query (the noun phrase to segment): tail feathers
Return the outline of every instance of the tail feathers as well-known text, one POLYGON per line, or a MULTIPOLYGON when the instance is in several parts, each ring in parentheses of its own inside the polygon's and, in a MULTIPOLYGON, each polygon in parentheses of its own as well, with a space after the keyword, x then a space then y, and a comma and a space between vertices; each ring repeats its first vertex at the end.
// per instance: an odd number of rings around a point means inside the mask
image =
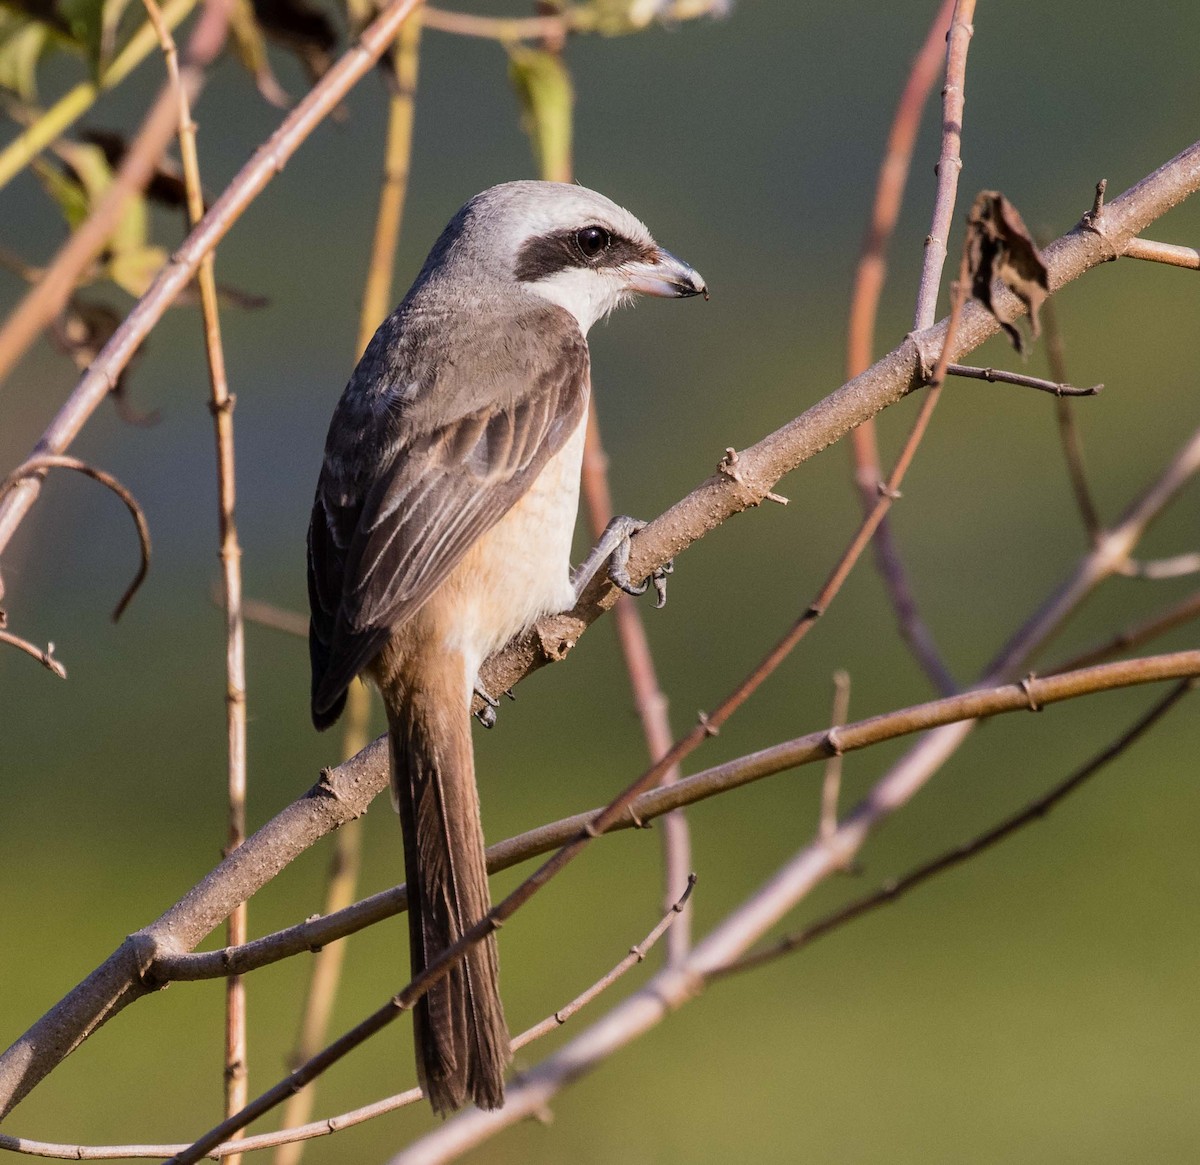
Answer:
MULTIPOLYGON (((455 942, 491 908, 474 772, 468 713, 458 692, 431 694, 409 691, 401 702, 388 699, 392 787, 404 834, 412 972, 417 975, 443 950, 455 942)), ((498 959, 495 935, 488 935, 419 1000, 413 1013, 419 1082, 438 1113, 452 1112, 471 1100, 483 1109, 499 1108, 504 1101, 503 1074, 511 1058, 510 1042, 498 988, 498 959)))

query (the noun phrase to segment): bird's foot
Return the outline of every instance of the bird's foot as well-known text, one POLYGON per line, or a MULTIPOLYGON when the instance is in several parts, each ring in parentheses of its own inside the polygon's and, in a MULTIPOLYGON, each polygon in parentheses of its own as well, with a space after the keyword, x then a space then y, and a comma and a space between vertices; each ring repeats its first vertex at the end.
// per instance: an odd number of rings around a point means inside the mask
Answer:
POLYGON ((606 560, 608 578, 622 591, 632 596, 641 596, 653 582, 656 595, 656 608, 662 608, 666 601, 666 578, 673 570, 673 560, 656 569, 639 583, 635 585, 628 572, 632 536, 645 527, 647 523, 627 516, 617 516, 612 519, 585 561, 573 572, 572 581, 577 601, 606 560))
MULTIPOLYGON (((483 685, 481 679, 477 677, 474 686, 474 694, 482 700, 484 706, 474 713, 475 717, 484 728, 491 729, 497 723, 497 710, 500 702, 488 692, 483 685)), ((503 694, 511 700, 517 700, 511 688, 505 690, 503 694)))

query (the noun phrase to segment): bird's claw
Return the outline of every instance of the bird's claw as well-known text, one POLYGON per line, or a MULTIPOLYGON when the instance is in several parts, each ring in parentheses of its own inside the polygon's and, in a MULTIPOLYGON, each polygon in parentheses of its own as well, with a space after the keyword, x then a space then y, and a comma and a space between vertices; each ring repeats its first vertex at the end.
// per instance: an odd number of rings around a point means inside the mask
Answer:
POLYGON ((635 584, 628 571, 632 536, 645 527, 646 522, 624 516, 613 518, 588 558, 575 573, 574 579, 577 598, 607 558, 607 576, 613 584, 626 594, 636 597, 644 594, 652 583, 656 594, 655 608, 662 608, 666 601, 666 576, 673 572, 673 560, 654 570, 639 583, 635 584))
MULTIPOLYGON (((474 693, 483 703, 483 707, 474 712, 475 717, 484 728, 489 729, 493 728, 497 721, 497 710, 499 706, 499 701, 484 689, 478 679, 474 686, 474 693)), ((506 694, 515 699, 509 690, 506 694)))

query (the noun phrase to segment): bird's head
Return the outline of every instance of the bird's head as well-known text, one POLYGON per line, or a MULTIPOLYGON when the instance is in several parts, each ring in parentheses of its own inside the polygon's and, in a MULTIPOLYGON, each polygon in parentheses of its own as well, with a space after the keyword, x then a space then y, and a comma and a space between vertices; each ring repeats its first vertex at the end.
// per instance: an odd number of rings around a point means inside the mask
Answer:
POLYGON ((573 314, 585 336, 591 325, 637 294, 677 298, 708 294, 706 284, 695 270, 659 246, 638 218, 599 193, 577 185, 520 180, 492 187, 469 201, 455 216, 429 262, 453 265, 459 278, 470 268, 487 279, 514 283, 521 290, 553 302, 573 314))

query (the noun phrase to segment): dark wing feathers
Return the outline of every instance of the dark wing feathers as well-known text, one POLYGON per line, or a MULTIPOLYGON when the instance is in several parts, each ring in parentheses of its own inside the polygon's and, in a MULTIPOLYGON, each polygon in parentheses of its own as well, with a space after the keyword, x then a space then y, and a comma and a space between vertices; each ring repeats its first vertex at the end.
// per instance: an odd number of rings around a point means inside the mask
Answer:
POLYGON ((416 393, 407 384, 403 401, 372 411, 353 398, 363 390, 356 372, 333 420, 309 528, 310 654, 313 674, 312 711, 319 729, 334 723, 344 703, 346 688, 381 649, 392 630, 418 609, 470 548, 517 501, 582 420, 588 399, 588 348, 570 317, 556 309, 540 314, 543 327, 526 330, 525 343, 498 344, 504 366, 486 368, 486 401, 477 384, 462 385, 463 376, 484 375, 469 362, 438 361, 425 367, 416 393), (348 451, 340 431, 350 421, 356 440, 348 451), (438 412, 436 398, 443 399, 445 421, 431 423, 438 412), (454 406, 461 401, 473 406, 468 412, 454 406))

